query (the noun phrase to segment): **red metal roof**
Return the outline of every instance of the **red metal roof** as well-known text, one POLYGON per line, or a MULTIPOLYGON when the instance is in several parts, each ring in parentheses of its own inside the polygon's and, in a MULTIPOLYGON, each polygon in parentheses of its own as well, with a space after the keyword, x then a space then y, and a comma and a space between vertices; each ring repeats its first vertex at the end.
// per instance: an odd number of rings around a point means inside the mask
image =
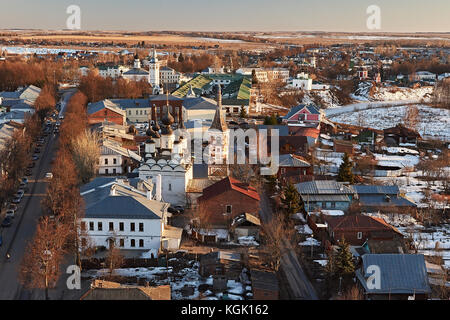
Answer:
POLYGON ((349 216, 341 216, 337 217, 333 216, 327 217, 325 218, 329 225, 332 231, 337 230, 358 230, 365 229, 363 230, 382 231, 393 231, 402 234, 396 228, 387 223, 381 218, 373 217, 362 215, 353 215, 349 216))
POLYGON ((232 190, 237 191, 254 199, 258 201, 261 199, 256 189, 242 182, 231 177, 227 177, 222 180, 204 189, 201 198, 204 199, 212 198, 218 194, 232 190))

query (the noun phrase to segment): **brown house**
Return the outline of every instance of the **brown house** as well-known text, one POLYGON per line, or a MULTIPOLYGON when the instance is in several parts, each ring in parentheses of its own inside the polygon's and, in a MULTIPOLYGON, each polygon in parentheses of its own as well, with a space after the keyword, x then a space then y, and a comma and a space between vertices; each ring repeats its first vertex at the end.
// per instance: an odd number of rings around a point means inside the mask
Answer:
POLYGON ((277 178, 284 184, 289 182, 293 183, 297 183, 303 181, 302 176, 313 176, 313 168, 309 162, 304 158, 298 155, 290 154, 282 154, 279 158, 279 168, 277 178))
POLYGON ((87 108, 88 119, 88 123, 91 125, 105 122, 109 122, 114 123, 120 125, 126 125, 126 112, 118 107, 118 106, 111 101, 107 99, 105 100, 94 103, 90 103, 87 108))
POLYGON ((353 154, 354 151, 354 147, 352 141, 334 139, 333 147, 333 151, 339 153, 346 153, 350 155, 353 154))
POLYGON ((335 243, 339 242, 343 237, 348 244, 355 246, 361 246, 368 240, 374 240, 381 241, 402 239, 403 237, 402 233, 392 226, 387 223, 381 218, 372 217, 363 215, 353 215, 349 216, 325 216, 324 219, 328 225, 328 232, 333 242, 335 243))
POLYGON ((251 276, 253 295, 253 300, 279 300, 279 287, 278 280, 275 274, 276 273, 257 270, 251 270, 251 276))
POLYGON ((228 279, 238 279, 242 269, 242 264, 241 255, 238 253, 229 252, 225 251, 217 251, 210 253, 206 254, 200 257, 200 261, 199 274, 203 277, 215 276, 220 275, 226 275, 228 279))
POLYGON ((397 146, 402 143, 412 144, 416 145, 418 141, 421 137, 417 131, 410 129, 400 124, 396 126, 391 128, 384 129, 384 139, 385 143, 389 146, 397 146))
POLYGON ((212 226, 226 227, 226 228, 230 227, 232 222, 235 217, 246 212, 259 218, 259 208, 260 197, 256 189, 231 177, 226 177, 226 178, 204 189, 202 195, 198 199, 199 208, 201 215, 202 223, 206 223, 212 226))

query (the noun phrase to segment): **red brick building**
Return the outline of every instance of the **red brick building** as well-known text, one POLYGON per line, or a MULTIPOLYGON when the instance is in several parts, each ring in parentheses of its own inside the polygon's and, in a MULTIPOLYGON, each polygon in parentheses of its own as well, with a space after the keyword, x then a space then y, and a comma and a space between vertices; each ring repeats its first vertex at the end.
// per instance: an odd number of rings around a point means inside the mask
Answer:
POLYGON ((228 228, 231 224, 232 220, 237 216, 244 213, 249 213, 259 218, 260 197, 256 189, 231 177, 228 177, 204 189, 202 196, 198 197, 199 210, 201 210, 201 218, 210 225, 216 227, 224 227, 228 228))
POLYGON ((94 103, 89 103, 87 110, 88 118, 88 122, 90 125, 100 123, 107 121, 108 122, 112 122, 119 125, 126 125, 126 112, 118 107, 117 105, 106 99, 106 100, 101 101, 94 103))

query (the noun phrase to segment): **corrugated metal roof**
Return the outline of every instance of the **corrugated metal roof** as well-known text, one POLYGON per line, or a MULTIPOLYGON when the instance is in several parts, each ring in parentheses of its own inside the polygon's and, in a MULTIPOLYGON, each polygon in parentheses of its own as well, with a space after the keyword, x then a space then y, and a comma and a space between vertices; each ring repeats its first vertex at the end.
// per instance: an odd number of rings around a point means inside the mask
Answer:
POLYGON ((400 193, 399 188, 398 186, 394 185, 390 186, 376 185, 352 185, 353 189, 359 194, 371 194, 396 195, 400 193))
POLYGON ((350 185, 344 185, 343 183, 331 180, 315 180, 317 181, 312 181, 300 183, 295 185, 300 194, 317 194, 315 195, 323 194, 321 195, 330 194, 341 194, 339 195, 355 194, 355 192, 350 185))
POLYGON ((357 276, 367 293, 382 294, 407 294, 430 293, 431 291, 429 284, 425 260, 423 254, 367 254, 362 257, 363 270, 357 270, 357 276), (369 289, 367 286, 367 279, 369 275, 366 274, 367 268, 372 265, 380 267, 380 289, 369 289))

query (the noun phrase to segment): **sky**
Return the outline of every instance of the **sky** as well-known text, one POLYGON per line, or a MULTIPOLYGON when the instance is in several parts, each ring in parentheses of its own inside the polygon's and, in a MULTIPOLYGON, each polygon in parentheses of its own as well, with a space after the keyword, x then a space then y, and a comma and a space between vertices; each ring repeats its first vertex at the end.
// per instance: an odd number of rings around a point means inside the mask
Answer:
POLYGON ((68 5, 78 5, 81 10, 81 30, 114 30, 147 31, 175 30, 180 31, 325 31, 348 32, 450 32, 450 0, 444 0, 279 0, 118 0, 9 0, 7 5, 1 0, 0 9, 0 29, 43 29, 60 30, 66 28, 66 21, 69 16, 66 12, 68 5), (365 11, 369 5, 378 5, 381 10, 381 30, 369 30, 365 24, 369 16, 365 11))

